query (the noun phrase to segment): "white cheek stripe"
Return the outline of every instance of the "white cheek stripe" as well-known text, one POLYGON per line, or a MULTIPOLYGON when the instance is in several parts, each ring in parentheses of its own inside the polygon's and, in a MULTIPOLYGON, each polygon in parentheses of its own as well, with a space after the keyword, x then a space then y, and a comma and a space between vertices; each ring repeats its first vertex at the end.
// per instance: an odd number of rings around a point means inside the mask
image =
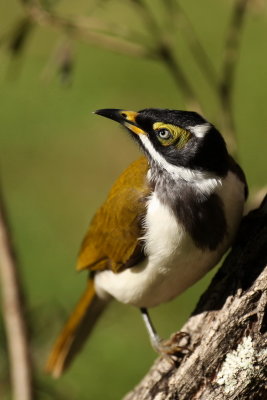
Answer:
POLYGON ((164 169, 176 180, 181 179, 189 183, 197 186, 203 193, 208 194, 213 192, 216 188, 222 184, 221 179, 215 177, 211 174, 195 170, 191 170, 188 168, 173 165, 167 162, 161 154, 157 152, 147 136, 143 135, 139 135, 139 137, 144 146, 149 153, 162 169, 164 169))
POLYGON ((196 137, 201 138, 203 138, 208 131, 210 130, 211 126, 211 124, 207 122, 207 123, 202 124, 191 127, 192 126, 188 127, 188 130, 193 133, 196 137))

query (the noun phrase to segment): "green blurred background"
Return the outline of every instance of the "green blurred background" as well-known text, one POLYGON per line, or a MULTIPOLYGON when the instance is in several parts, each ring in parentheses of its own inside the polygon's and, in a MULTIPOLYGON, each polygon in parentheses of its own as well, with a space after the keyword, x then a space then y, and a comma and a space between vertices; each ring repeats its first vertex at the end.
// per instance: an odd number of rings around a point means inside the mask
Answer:
MULTIPOLYGON (((57 398, 46 394, 56 389, 74 399, 112 400, 120 398, 138 382, 156 357, 150 345, 138 311, 128 306, 113 303, 96 328, 85 349, 65 376, 56 382, 43 375, 42 368, 49 349, 66 316, 77 300, 85 285, 86 273, 77 274, 73 268, 82 237, 94 212, 104 199, 109 188, 119 173, 139 155, 139 151, 120 127, 91 113, 95 109, 108 107, 138 110, 147 107, 184 108, 183 97, 165 68, 158 63, 117 54, 79 42, 73 42, 74 70, 71 84, 63 87, 56 71, 47 80, 47 71, 52 69, 51 52, 62 38, 50 28, 35 28, 27 44, 24 55, 11 60, 10 55, 3 47, 0 56, 1 92, 0 118, 1 124, 0 147, 1 176, 20 264, 33 322, 33 353, 43 388, 39 399, 57 398)), ((238 66, 234 97, 234 113, 238 136, 239 159, 246 173, 250 187, 259 188, 266 183, 267 114, 266 109, 267 33, 266 10, 259 1, 251 1, 252 5, 246 17, 238 66)), ((225 35, 233 2, 214 0, 183 0, 181 2, 215 66, 219 71, 225 35)), ((180 327, 189 315, 211 277, 212 273, 170 304, 163 305, 152 311, 152 316, 161 335, 165 337, 180 327)), ((185 45, 177 33, 177 53, 185 71, 203 102, 212 122, 217 120, 212 94, 192 61, 185 45)), ((127 2, 111 1, 105 3, 95 11, 97 17, 126 24, 141 25, 138 16, 132 14, 127 2)), ((23 14, 18 1, 0 2, 0 33, 5 34, 23 14)), ((60 1, 56 9, 61 12, 78 15, 90 13, 94 1, 60 1)))

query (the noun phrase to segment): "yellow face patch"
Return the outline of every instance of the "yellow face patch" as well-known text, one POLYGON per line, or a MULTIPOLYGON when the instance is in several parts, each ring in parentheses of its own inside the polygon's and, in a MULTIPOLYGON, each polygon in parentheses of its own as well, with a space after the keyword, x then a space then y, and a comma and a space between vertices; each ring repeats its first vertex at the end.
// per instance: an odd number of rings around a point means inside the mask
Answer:
POLYGON ((187 131, 178 126, 170 124, 166 124, 161 122, 157 122, 153 124, 153 128, 157 133, 157 135, 158 139, 163 146, 175 145, 179 149, 184 147, 189 140, 191 136, 190 132, 187 131))

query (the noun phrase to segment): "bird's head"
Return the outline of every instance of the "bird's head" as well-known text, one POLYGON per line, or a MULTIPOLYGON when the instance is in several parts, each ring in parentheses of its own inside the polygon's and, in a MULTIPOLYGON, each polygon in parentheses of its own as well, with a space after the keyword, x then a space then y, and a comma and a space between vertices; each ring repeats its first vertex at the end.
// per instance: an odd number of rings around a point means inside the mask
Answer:
POLYGON ((97 114, 114 120, 125 126, 132 135, 140 144, 150 161, 155 163, 159 166, 168 170, 168 166, 176 166, 209 173, 219 176, 223 176, 227 173, 228 165, 228 154, 224 140, 217 129, 198 114, 194 112, 183 111, 164 109, 151 109, 142 110, 137 112, 120 109, 102 109, 95 112, 97 114))

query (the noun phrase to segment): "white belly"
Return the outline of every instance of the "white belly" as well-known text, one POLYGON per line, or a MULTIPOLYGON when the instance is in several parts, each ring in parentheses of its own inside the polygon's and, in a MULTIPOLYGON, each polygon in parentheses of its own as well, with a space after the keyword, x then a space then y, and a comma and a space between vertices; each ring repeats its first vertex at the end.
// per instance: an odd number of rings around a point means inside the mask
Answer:
POLYGON ((230 172, 217 192, 223 200, 228 228, 228 234, 223 242, 215 251, 203 250, 197 248, 191 238, 174 216, 169 208, 161 203, 155 193, 149 199, 145 224, 147 229, 145 251, 147 258, 137 266, 116 274, 109 270, 97 273, 95 278, 96 290, 100 296, 110 295, 121 302, 140 307, 152 307, 170 300, 175 297, 199 279, 211 268, 216 264, 229 246, 235 233, 242 215, 244 199, 244 185, 230 172))

